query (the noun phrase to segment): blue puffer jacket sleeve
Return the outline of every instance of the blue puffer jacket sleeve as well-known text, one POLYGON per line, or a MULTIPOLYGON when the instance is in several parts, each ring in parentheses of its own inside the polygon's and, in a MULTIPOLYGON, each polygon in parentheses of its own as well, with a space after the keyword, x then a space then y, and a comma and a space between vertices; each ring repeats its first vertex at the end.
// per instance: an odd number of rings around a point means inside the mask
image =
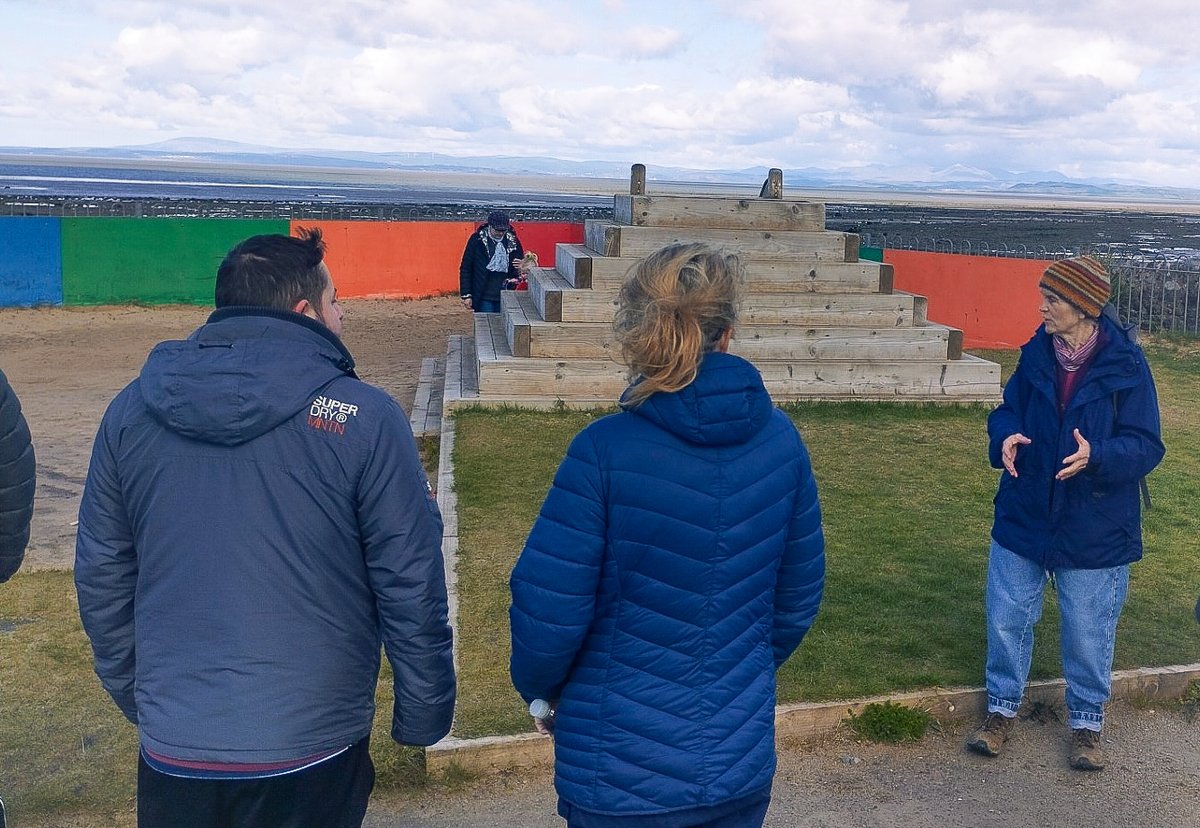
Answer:
POLYGON ((380 418, 381 432, 360 481, 359 521, 369 581, 377 599, 384 648, 394 675, 393 739, 404 745, 430 745, 444 737, 451 727, 456 691, 446 593, 444 561, 441 548, 443 524, 432 493, 424 477, 407 418, 395 402, 387 400, 392 415, 380 418))
POLYGON ((0 583, 7 581, 18 569, 23 559, 28 540, 34 500, 36 465, 31 436, 17 398, 4 374, 0 371, 0 583))
POLYGON ((594 443, 586 430, 573 440, 511 577, 513 600, 511 609, 513 681, 517 690, 527 702, 535 698, 557 699, 594 619, 597 591, 601 575, 606 533, 601 477, 594 443))
POLYGON ((120 394, 109 407, 95 441, 80 510, 74 572, 81 619, 93 646, 95 670, 104 688, 128 720, 136 724, 138 720, 135 698, 135 651, 134 600, 138 576, 138 558, 116 471, 116 447, 120 437, 116 424, 123 420, 121 412, 130 396, 138 393, 135 384, 120 394))
POLYGON ((798 449, 803 461, 798 465, 807 472, 806 480, 801 480, 796 500, 796 507, 788 528, 788 535, 775 591, 775 615, 772 636, 772 645, 776 667, 781 666, 796 649, 814 621, 823 595, 825 564, 823 527, 816 482, 811 472, 807 451, 801 442, 798 449))

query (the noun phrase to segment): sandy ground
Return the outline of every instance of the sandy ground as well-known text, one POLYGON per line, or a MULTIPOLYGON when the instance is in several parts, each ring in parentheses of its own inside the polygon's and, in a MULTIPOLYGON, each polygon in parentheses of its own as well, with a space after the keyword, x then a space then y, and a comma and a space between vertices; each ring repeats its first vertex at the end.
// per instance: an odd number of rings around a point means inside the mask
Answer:
MULTIPOLYGON (((1113 703, 1106 726, 1110 767, 1099 773, 1081 773, 1066 767, 1066 728, 1061 724, 1023 721, 1001 757, 989 759, 966 752, 961 746, 968 727, 955 725, 908 746, 864 744, 838 735, 815 744, 787 746, 782 750, 766 825, 773 828, 1124 828, 1131 826, 1200 827, 1200 720, 1190 721, 1179 709, 1163 710, 1113 703)), ((488 779, 451 794, 441 790, 407 801, 374 801, 365 824, 370 828, 554 828, 564 824, 557 816, 549 769, 488 779)))
MULTIPOLYGON (((1182 711, 1114 704, 1108 726, 1110 767, 1101 774, 1082 774, 1065 768, 1065 731, 1061 724, 1024 723, 1005 756, 991 761, 962 751, 963 727, 955 725, 912 746, 890 747, 863 744, 837 737, 812 745, 784 746, 768 826, 937 826, 941 828, 1039 826, 1178 826, 1200 828, 1200 721, 1189 720, 1182 711)), ((125 307, 0 309, 0 364, 18 392, 35 438, 39 477, 32 543, 25 565, 30 568, 69 567, 73 556, 74 524, 94 433, 107 402, 136 374, 150 348, 160 340, 184 337, 207 317, 205 307, 125 307)), ((449 334, 469 332, 471 319, 454 297, 409 302, 348 300, 345 339, 364 379, 384 387, 408 409, 414 394, 422 357, 444 355, 449 334)), ((548 769, 476 781, 458 792, 437 787, 414 797, 396 800, 377 795, 366 823, 374 828, 449 828, 558 826, 548 769)))

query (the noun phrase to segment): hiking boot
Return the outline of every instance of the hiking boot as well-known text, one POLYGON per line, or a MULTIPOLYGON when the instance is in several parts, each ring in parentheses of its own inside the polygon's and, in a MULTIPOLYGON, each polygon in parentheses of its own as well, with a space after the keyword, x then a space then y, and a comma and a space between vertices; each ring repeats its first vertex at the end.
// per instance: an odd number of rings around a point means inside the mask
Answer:
POLYGON ((1009 738, 1015 724, 1015 717, 1007 717, 999 713, 992 712, 988 714, 981 726, 971 734, 966 743, 966 747, 975 752, 991 757, 999 755, 1002 747, 1009 738))
POLYGON ((1071 767, 1078 770, 1094 771, 1103 769, 1105 765, 1105 758, 1103 749, 1101 745, 1101 732, 1084 729, 1073 729, 1071 737, 1069 761, 1071 767))

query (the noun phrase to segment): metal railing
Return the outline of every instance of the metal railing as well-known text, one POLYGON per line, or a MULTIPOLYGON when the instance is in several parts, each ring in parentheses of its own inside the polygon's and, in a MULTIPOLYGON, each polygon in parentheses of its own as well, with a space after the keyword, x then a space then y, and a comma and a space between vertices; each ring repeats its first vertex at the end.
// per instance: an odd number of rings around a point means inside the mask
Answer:
POLYGON ((591 218, 612 218, 612 205, 530 206, 498 203, 486 206, 459 203, 431 204, 346 203, 328 204, 309 202, 181 199, 83 198, 60 197, 0 197, 0 216, 47 217, 72 218, 78 217, 173 218, 194 217, 293 220, 364 221, 482 221, 490 209, 504 208, 513 220, 545 222, 579 222, 591 218))
POLYGON ((1177 333, 1195 336, 1200 335, 1200 257, 1193 251, 1143 253, 1131 244, 1115 243, 1075 248, 999 244, 947 238, 905 237, 889 234, 880 238, 864 232, 860 240, 864 246, 954 254, 1047 260, 1062 258, 1088 253, 1105 262, 1112 278, 1113 292, 1112 300, 1122 319, 1149 333, 1177 333))

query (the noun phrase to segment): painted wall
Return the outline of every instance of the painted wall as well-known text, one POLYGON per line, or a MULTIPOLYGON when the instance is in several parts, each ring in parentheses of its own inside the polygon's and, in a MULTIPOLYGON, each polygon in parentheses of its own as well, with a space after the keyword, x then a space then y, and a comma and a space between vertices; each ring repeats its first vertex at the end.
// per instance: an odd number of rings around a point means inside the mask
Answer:
POLYGON ((1017 349, 1027 341, 1040 323, 1038 283, 1047 265, 1047 261, 885 249, 883 260, 894 265, 894 289, 927 296, 929 320, 962 329, 964 333, 964 346, 970 348, 1017 349))
POLYGON ((61 218, 62 272, 62 303, 73 305, 137 302, 152 303, 212 304, 216 269, 230 248, 251 235, 288 232, 287 220, 114 218, 61 218))
MULTIPOLYGON (((459 291, 459 264, 467 240, 479 225, 473 222, 400 222, 292 221, 292 231, 299 227, 319 227, 327 244, 327 261, 341 297, 422 297, 459 291)), ((582 243, 584 226, 578 223, 514 223, 514 228, 526 249, 536 252, 543 266, 553 266, 556 243, 582 243)))
POLYGON ((26 306, 62 303, 61 236, 59 218, 46 218, 1 217, 0 222, 0 286, 0 306, 26 306))
MULTIPOLYGON (((328 242, 328 261, 342 297, 420 297, 458 291, 458 263, 467 238, 479 226, 474 222, 339 222, 230 219, 62 218, 0 217, 0 240, 6 255, 0 258, 0 306, 121 303, 127 302, 211 304, 217 265, 232 246, 252 234, 292 232, 297 226, 320 226, 328 242)), ((861 258, 886 261, 895 267, 895 288, 927 296, 929 319, 963 329, 967 347, 1018 348, 1039 325, 1037 283, 1045 267, 1045 261, 871 248, 862 248, 861 258)), ((537 253, 543 266, 553 266, 556 243, 583 243, 583 224, 525 222, 514 225, 526 248, 537 253)))

